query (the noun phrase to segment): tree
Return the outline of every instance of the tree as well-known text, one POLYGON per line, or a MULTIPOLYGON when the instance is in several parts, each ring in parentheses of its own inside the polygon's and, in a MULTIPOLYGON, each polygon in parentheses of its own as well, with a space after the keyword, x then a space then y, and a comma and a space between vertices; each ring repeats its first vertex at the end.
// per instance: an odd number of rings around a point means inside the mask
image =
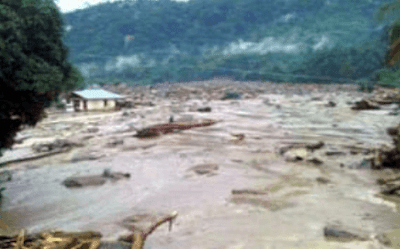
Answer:
MULTIPOLYGON (((388 42, 390 46, 390 48, 388 52, 387 51, 386 62, 387 64, 392 66, 395 65, 400 58, 400 19, 396 19, 392 24, 389 30, 388 39, 389 37, 388 42)), ((376 14, 376 19, 380 21, 382 21, 383 20, 385 16, 395 13, 395 12, 400 10, 400 0, 395 1, 390 3, 387 3, 381 6, 376 14)))
POLYGON ((52 0, 0 0, 0 82, 1 86, 0 99, 0 121, 2 125, 2 131, 0 135, 0 149, 10 148, 14 143, 13 138, 23 125, 34 126, 43 116, 45 107, 49 106, 51 102, 57 98, 61 92, 74 89, 84 81, 78 70, 68 61, 68 52, 62 41, 62 17, 56 6, 52 0))

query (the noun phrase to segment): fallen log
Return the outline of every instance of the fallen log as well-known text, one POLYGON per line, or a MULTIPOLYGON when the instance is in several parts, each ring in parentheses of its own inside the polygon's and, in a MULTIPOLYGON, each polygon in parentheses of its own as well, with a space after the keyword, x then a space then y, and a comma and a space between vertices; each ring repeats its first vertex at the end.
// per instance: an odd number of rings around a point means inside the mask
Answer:
POLYGON ((137 131, 137 134, 133 136, 135 137, 142 138, 148 138, 155 137, 159 136, 163 134, 171 133, 177 130, 185 130, 200 127, 210 126, 216 123, 217 123, 217 121, 211 120, 207 120, 207 121, 196 123, 168 123, 151 126, 137 131))
MULTIPOLYGON (((132 225, 134 226, 130 229, 134 232, 132 234, 120 240, 127 242, 132 243, 132 245, 131 249, 143 249, 145 241, 149 235, 153 232, 161 225, 167 222, 169 222, 169 231, 173 230, 172 229, 172 224, 175 220, 178 215, 176 211, 172 213, 164 216, 152 222, 151 223, 148 227, 143 227, 132 225)), ((144 217, 148 217, 145 214, 144 217)))
POLYGON ((394 186, 389 186, 381 191, 382 194, 389 195, 395 194, 396 191, 400 190, 400 185, 396 185, 394 186))
POLYGON ((266 195, 267 193, 267 191, 263 190, 244 189, 234 189, 230 192, 235 195, 236 194, 243 194, 260 195, 266 195))
POLYGON ((65 148, 49 152, 42 153, 33 155, 33 156, 11 160, 4 162, 0 163, 0 168, 10 164, 12 163, 16 163, 28 161, 39 159, 50 156, 58 154, 65 153, 71 150, 71 149, 72 148, 68 147, 66 148, 65 148))

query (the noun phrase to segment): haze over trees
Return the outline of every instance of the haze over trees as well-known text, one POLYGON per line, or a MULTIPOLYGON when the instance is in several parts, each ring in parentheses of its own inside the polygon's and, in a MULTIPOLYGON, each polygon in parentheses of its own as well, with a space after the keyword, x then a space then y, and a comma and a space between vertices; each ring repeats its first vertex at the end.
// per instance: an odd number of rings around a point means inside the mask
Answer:
POLYGON ((44 108, 50 104, 62 91, 71 90, 82 84, 83 79, 78 70, 74 68, 68 60, 68 51, 62 41, 62 17, 52 0, 0 0, 0 80, 1 84, 0 99, 0 116, 2 127, 0 135, 0 149, 11 147, 14 142, 13 138, 22 125, 34 125, 44 116, 44 108))
POLYGON ((388 34, 392 19, 378 22, 374 19, 374 15, 382 4, 392 2, 388 0, 325 0, 279 0, 271 1, 249 0, 193 0, 186 2, 141 0, 133 1, 126 0, 110 3, 105 3, 65 15, 65 43, 71 48, 71 59, 80 69, 89 81, 102 84, 124 81, 139 84, 149 84, 168 81, 183 81, 207 79, 217 76, 226 76, 239 80, 261 80, 299 82, 318 82, 322 83, 382 80, 381 72, 385 67, 385 56, 389 45, 388 34))

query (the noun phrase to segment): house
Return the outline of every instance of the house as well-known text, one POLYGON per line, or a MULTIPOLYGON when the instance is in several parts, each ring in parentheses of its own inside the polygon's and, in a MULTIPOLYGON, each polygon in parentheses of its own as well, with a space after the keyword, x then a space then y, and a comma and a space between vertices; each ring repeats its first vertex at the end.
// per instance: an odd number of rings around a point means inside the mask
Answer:
POLYGON ((108 111, 117 109, 116 104, 117 100, 124 100, 126 97, 101 89, 87 89, 89 90, 76 91, 72 92, 67 98, 67 103, 72 102, 74 111, 108 111))

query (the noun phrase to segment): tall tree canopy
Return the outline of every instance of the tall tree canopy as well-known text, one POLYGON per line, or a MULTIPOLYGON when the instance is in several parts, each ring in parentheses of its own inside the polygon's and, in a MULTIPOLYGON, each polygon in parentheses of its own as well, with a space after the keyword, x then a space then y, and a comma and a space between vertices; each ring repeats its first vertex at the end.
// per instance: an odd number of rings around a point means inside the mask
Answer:
POLYGON ((79 72, 74 68, 68 60, 68 52, 62 41, 62 17, 55 4, 52 0, 0 0, 0 82, 1 86, 0 97, 0 117, 2 128, 0 135, 0 149, 12 147, 13 138, 22 125, 35 125, 43 115, 45 109, 61 92, 73 89, 82 83, 83 79, 79 72))

